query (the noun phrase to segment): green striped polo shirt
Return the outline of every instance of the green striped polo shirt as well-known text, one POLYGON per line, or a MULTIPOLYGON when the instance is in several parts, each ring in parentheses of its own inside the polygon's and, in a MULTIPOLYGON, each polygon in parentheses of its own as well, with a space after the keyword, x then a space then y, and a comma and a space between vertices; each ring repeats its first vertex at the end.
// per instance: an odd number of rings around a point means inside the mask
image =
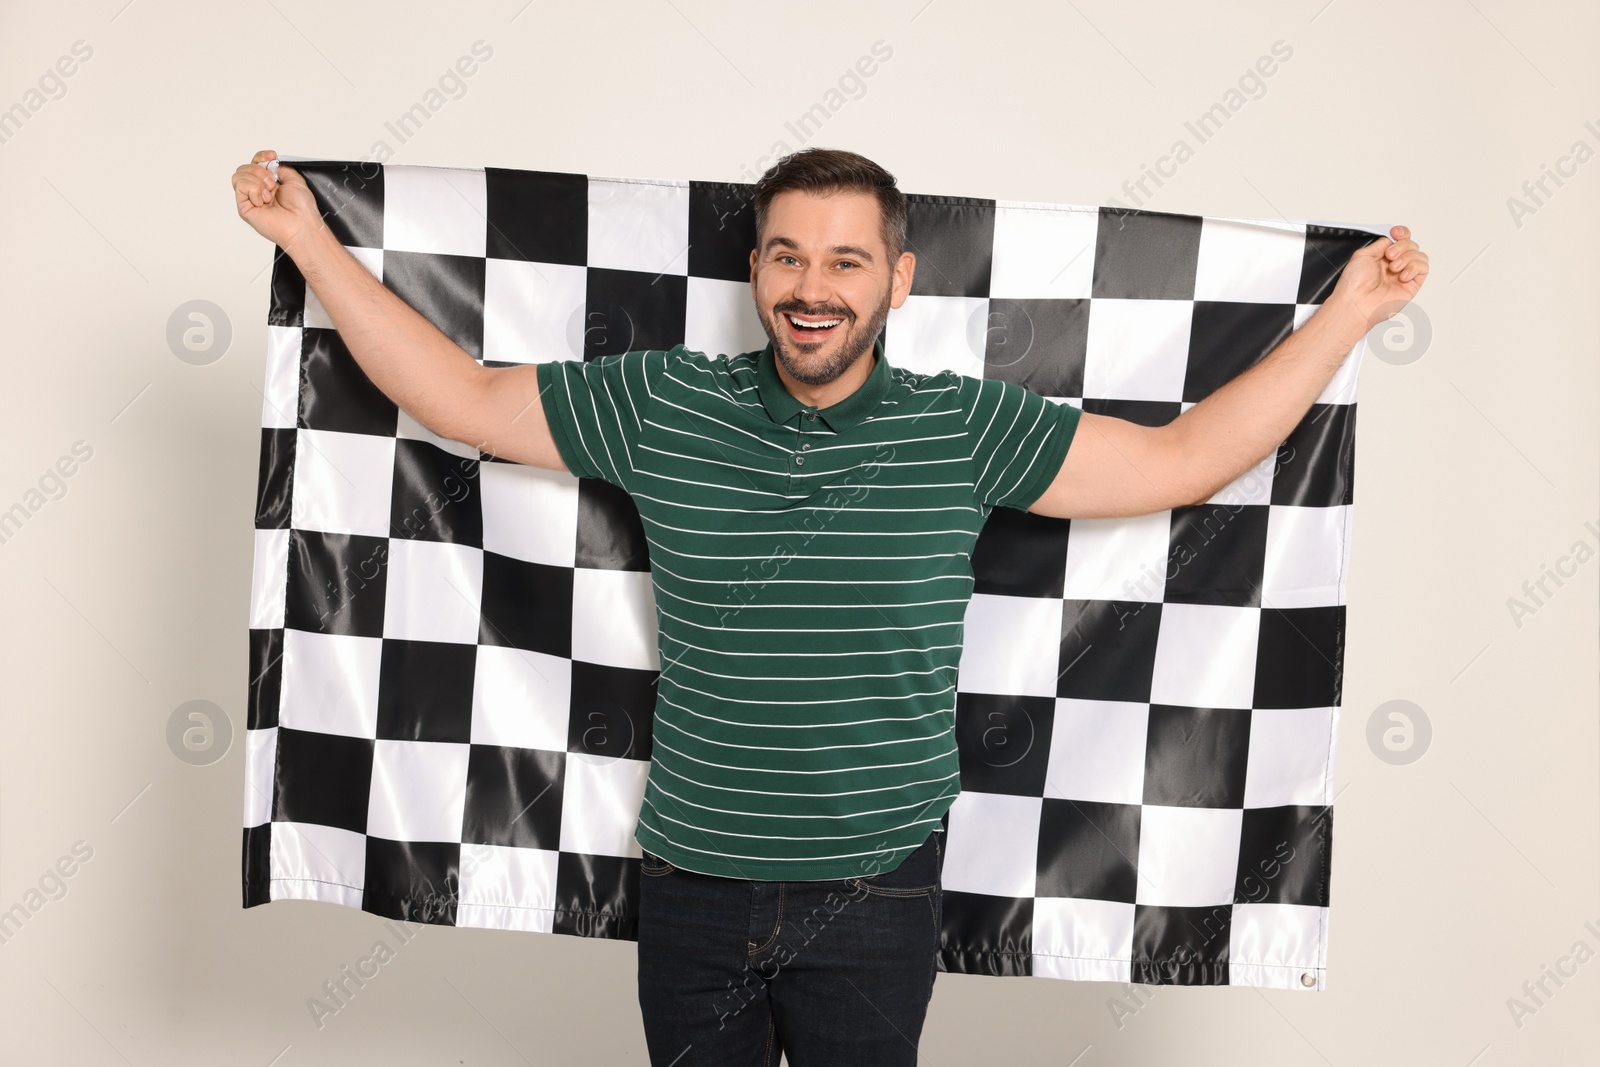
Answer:
POLYGON ((660 667, 651 763, 635 836, 640 846, 689 871, 761 880, 821 880, 891 870, 928 838, 960 790, 954 709, 965 612, 975 583, 969 559, 982 524, 995 505, 1024 509, 1046 490, 1065 457, 1081 412, 1012 383, 945 372, 924 375, 889 365, 879 343, 870 377, 850 396, 825 408, 808 407, 786 391, 770 349, 716 358, 684 347, 538 364, 539 392, 557 448, 571 473, 621 486, 637 504, 648 542, 658 619, 660 667))

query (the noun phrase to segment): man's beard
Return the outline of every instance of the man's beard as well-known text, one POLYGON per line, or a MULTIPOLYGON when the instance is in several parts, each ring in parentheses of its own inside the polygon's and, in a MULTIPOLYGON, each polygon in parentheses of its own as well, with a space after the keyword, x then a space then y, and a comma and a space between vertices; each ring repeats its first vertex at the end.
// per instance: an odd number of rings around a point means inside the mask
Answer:
POLYGON ((778 304, 771 314, 782 319, 785 312, 794 312, 806 317, 836 317, 845 319, 850 328, 835 353, 817 364, 814 357, 792 349, 787 323, 775 321, 764 309, 758 309, 758 317, 773 346, 775 358, 792 378, 807 385, 825 385, 837 379, 871 348, 884 327, 890 310, 891 287, 863 326, 842 307, 809 308, 797 301, 788 301, 778 304))

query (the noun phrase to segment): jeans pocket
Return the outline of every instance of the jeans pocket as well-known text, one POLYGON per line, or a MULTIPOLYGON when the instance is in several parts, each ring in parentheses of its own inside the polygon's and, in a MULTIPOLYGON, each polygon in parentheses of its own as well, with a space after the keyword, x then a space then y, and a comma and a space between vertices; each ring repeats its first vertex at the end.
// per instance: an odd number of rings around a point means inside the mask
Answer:
POLYGON ((677 868, 667 860, 647 851, 642 851, 641 868, 641 873, 646 876, 653 877, 660 877, 674 872, 677 868))
POLYGON ((930 832, 929 839, 902 860, 900 864, 890 871, 874 874, 865 874, 845 879, 846 886, 852 892, 884 897, 928 897, 939 888, 942 869, 942 835, 930 832))

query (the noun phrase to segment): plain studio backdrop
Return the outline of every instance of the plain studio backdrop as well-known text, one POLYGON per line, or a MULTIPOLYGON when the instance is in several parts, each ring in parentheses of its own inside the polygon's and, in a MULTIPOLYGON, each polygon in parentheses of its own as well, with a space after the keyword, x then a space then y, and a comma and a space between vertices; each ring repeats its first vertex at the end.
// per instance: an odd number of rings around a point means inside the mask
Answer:
POLYGON ((0 543, 5 639, 0 645, 0 908, 27 912, 0 944, 0 1060, 22 1064, 644 1063, 632 943, 422 926, 402 945, 376 916, 326 904, 288 901, 243 911, 239 887, 247 627, 270 247, 235 217, 228 175, 260 147, 309 156, 669 178, 752 181, 774 153, 808 144, 853 148, 883 162, 909 191, 1249 217, 1409 224, 1433 271, 1401 332, 1362 366, 1327 992, 1155 987, 940 975, 921 1048, 928 1064, 1548 1064, 1593 1056, 1600 1013, 1600 740, 1597 736, 1597 266, 1600 106, 1592 49, 1600 19, 1589 5, 1331 0, 1213 5, 904 0, 761 8, 718 0, 643 0, 614 4, 216 4, 101 0, 0 12, 0 202, 4 202, 5 446, 0 452, 0 512, 20 504, 0 543), (232 337, 202 360, 168 333, 174 312, 196 299, 216 304, 232 337), (175 710, 193 700, 217 705, 233 740, 199 758, 168 732, 175 710), (384 938, 395 951, 343 1009, 318 1023, 306 1004, 384 938), (1202 140, 1189 125, 1220 102, 1229 117, 1202 140))

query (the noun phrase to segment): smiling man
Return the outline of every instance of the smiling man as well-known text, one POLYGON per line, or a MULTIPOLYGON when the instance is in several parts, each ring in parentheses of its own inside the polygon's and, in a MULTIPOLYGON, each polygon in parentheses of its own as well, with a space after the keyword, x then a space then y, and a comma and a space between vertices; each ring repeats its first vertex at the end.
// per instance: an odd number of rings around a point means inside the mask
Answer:
POLYGON ((661 655, 651 766, 636 834, 641 850, 638 992, 652 1063, 699 1064, 912 1064, 936 973, 942 912, 942 818, 960 789, 953 716, 964 612, 974 585, 969 556, 990 510, 1003 506, 1061 518, 1133 516, 1204 501, 1275 449, 1298 423, 1364 331, 1416 295, 1428 263, 1403 226, 1355 253, 1323 307, 1265 358, 1164 427, 1148 427, 1058 404, 1011 383, 950 373, 917 374, 889 364, 879 340, 889 313, 909 296, 916 257, 905 249, 906 199, 882 167, 852 152, 812 148, 781 159, 755 186, 757 245, 750 255, 752 298, 770 343, 760 351, 717 356, 676 348, 486 369, 375 279, 330 234, 303 179, 288 165, 269 176, 265 151, 233 175, 239 215, 290 254, 372 382, 432 431, 507 459, 615 483, 633 496, 650 546, 661 655))

